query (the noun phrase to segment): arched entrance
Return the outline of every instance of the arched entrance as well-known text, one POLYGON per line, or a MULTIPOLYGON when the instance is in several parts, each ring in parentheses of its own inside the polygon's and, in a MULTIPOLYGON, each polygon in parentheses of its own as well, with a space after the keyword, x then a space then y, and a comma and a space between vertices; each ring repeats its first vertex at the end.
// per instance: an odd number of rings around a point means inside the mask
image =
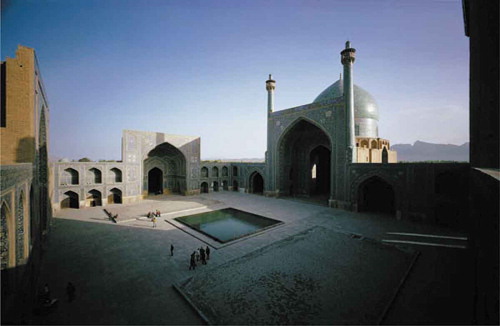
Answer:
POLYGON ((121 204, 122 202, 122 192, 120 189, 114 188, 110 190, 110 194, 108 196, 108 204, 121 204))
POLYGON ((61 202, 61 208, 74 208, 78 209, 79 207, 79 198, 78 194, 72 191, 68 191, 63 194, 66 196, 61 202))
POLYGON ((388 214, 395 214, 395 193, 392 186, 380 177, 374 176, 364 181, 358 188, 358 210, 361 212, 372 212, 388 214))
POLYGON ((278 189, 280 189, 280 195, 291 196, 311 197, 312 196, 328 199, 330 195, 331 155, 331 142, 329 136, 319 127, 313 123, 303 119, 299 119, 282 135, 278 143, 278 189))
POLYGON ((209 191, 208 187, 208 183, 206 182, 202 182, 200 186, 201 193, 208 193, 209 191))
POLYGON ((100 191, 93 189, 88 192, 87 200, 90 207, 101 206, 102 206, 102 195, 100 191))
POLYGON ((226 191, 228 190, 228 181, 224 180, 223 182, 222 180, 222 189, 226 191))
POLYGON ((163 192, 163 171, 158 168, 155 167, 148 172, 148 193, 151 194, 162 194, 163 192))
POLYGON ((250 193, 259 194, 263 194, 264 190, 264 182, 263 178, 261 174, 257 172, 255 172, 250 176, 249 181, 250 188, 249 191, 250 193))
POLYGON ((144 160, 144 176, 143 191, 152 194, 165 194, 176 193, 185 194, 188 185, 186 181, 186 175, 187 171, 186 166, 186 159, 183 153, 176 147, 168 142, 164 142, 152 149, 144 160), (151 173, 153 170, 153 176, 151 173))
POLYGON ((238 191, 238 181, 234 180, 233 181, 233 191, 238 191))
POLYGON ((213 191, 219 191, 219 185, 217 181, 214 181, 213 184, 213 191))

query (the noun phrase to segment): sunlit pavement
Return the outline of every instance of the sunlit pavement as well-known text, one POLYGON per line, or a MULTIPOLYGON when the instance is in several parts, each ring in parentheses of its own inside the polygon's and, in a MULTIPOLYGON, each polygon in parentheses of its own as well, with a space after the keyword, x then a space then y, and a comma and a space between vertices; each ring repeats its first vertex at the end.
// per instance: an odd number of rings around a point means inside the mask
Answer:
MULTIPOLYGON (((31 322, 37 324, 202 324, 203 320, 172 286, 183 282, 192 276, 198 276, 200 280, 219 266, 224 270, 231 270, 231 264, 224 264, 237 259, 234 269, 252 261, 258 262, 259 255, 242 256, 259 251, 272 252, 283 240, 316 227, 338 234, 353 234, 392 246, 396 245, 421 252, 405 279, 398 275, 394 300, 388 297, 384 299, 388 304, 380 316, 382 323, 454 323, 472 323, 471 263, 465 234, 444 228, 433 227, 371 214, 358 214, 300 202, 232 192, 219 192, 190 197, 176 196, 159 196, 134 204, 105 206, 106 210, 119 214, 118 224, 110 221, 102 207, 63 210, 54 217, 48 247, 42 263, 39 285, 49 283, 53 296, 61 299, 57 310, 45 316, 33 316, 31 322), (225 207, 231 207, 283 221, 284 224, 228 245, 212 249, 211 258, 207 266, 198 265, 196 271, 189 271, 189 255, 195 248, 213 244, 212 239, 177 228, 175 224, 166 222, 177 216, 188 215, 225 207), (76 299, 72 302, 65 301, 65 288, 68 281, 76 285, 76 299), (155 229, 145 215, 157 208, 162 214, 155 229), (174 256, 170 257, 170 244, 175 245, 174 256)), ((317 259, 331 259, 332 255, 341 257, 343 251, 340 247, 324 252, 315 252, 317 259)), ((309 243, 303 241, 300 246, 307 247, 309 243)), ((371 258, 371 262, 376 268, 377 262, 371 258)), ((300 262, 300 255, 294 258, 300 262)), ((364 259, 360 256, 351 259, 364 259)))

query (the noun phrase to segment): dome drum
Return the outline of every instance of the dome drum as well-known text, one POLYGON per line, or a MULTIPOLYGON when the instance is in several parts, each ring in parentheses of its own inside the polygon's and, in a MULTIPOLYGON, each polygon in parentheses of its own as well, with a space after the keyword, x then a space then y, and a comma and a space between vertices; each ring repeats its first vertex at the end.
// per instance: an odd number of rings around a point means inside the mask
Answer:
POLYGON ((378 138, 378 121, 374 119, 368 118, 355 118, 355 133, 356 137, 361 137, 378 138))

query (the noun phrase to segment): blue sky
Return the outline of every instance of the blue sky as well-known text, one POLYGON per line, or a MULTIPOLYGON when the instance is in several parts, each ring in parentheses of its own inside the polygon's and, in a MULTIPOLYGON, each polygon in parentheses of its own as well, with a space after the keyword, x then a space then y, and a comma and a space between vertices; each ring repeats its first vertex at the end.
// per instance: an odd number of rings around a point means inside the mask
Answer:
POLYGON ((373 95, 378 102, 380 114, 379 134, 393 143, 412 143, 417 140, 440 143, 462 144, 468 140, 468 40, 464 34, 461 0, 354 0, 348 1, 316 0, 307 1, 291 0, 260 1, 236 0, 182 0, 2 0, 1 58, 13 57, 18 43, 36 50, 50 105, 50 151, 53 156, 77 159, 85 156, 94 159, 121 159, 121 130, 128 129, 201 136, 202 158, 262 158, 266 149, 266 98, 265 81, 270 72, 277 82, 275 98, 276 109, 280 110, 309 103, 328 86, 337 80, 342 68, 339 54, 348 38, 357 50, 357 60, 354 66, 354 81, 373 95))

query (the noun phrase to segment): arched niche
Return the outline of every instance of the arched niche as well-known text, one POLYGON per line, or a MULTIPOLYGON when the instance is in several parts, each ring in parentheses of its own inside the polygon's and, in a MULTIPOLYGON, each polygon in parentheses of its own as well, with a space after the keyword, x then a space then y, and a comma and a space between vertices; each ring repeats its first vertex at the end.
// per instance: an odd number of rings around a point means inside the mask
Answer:
POLYGON ((120 169, 116 168, 112 168, 111 170, 110 168, 111 176, 111 181, 115 183, 121 183, 122 181, 122 171, 120 169))
POLYGON ((161 181, 161 192, 165 194, 174 193, 184 194, 187 186, 186 181, 186 159, 183 153, 178 148, 167 142, 165 142, 157 146, 150 151, 144 161, 144 182, 143 187, 144 191, 151 193, 151 187, 147 184, 151 181, 149 173, 155 167, 163 172, 162 180, 155 179, 157 182, 161 181))
POLYGON ((98 184, 102 183, 102 173, 99 169, 95 168, 91 168, 90 170, 89 168, 90 180, 88 180, 92 183, 94 183, 98 184))
POLYGON ((109 192, 108 197, 108 204, 122 204, 122 192, 120 189, 116 188, 112 188, 109 192))
POLYGON ((250 175, 249 180, 249 192, 255 194, 263 194, 264 192, 264 180, 262 176, 259 172, 254 172, 250 175))
POLYGON ((376 176, 372 176, 361 183, 358 188, 358 210, 361 212, 370 212, 394 215, 395 213, 395 192, 392 185, 380 177, 376 176))
POLYGON ((79 196, 76 192, 70 191, 66 191, 68 192, 65 192, 62 200, 60 206, 61 204, 61 209, 67 208, 71 208, 78 209, 79 207, 79 196))

